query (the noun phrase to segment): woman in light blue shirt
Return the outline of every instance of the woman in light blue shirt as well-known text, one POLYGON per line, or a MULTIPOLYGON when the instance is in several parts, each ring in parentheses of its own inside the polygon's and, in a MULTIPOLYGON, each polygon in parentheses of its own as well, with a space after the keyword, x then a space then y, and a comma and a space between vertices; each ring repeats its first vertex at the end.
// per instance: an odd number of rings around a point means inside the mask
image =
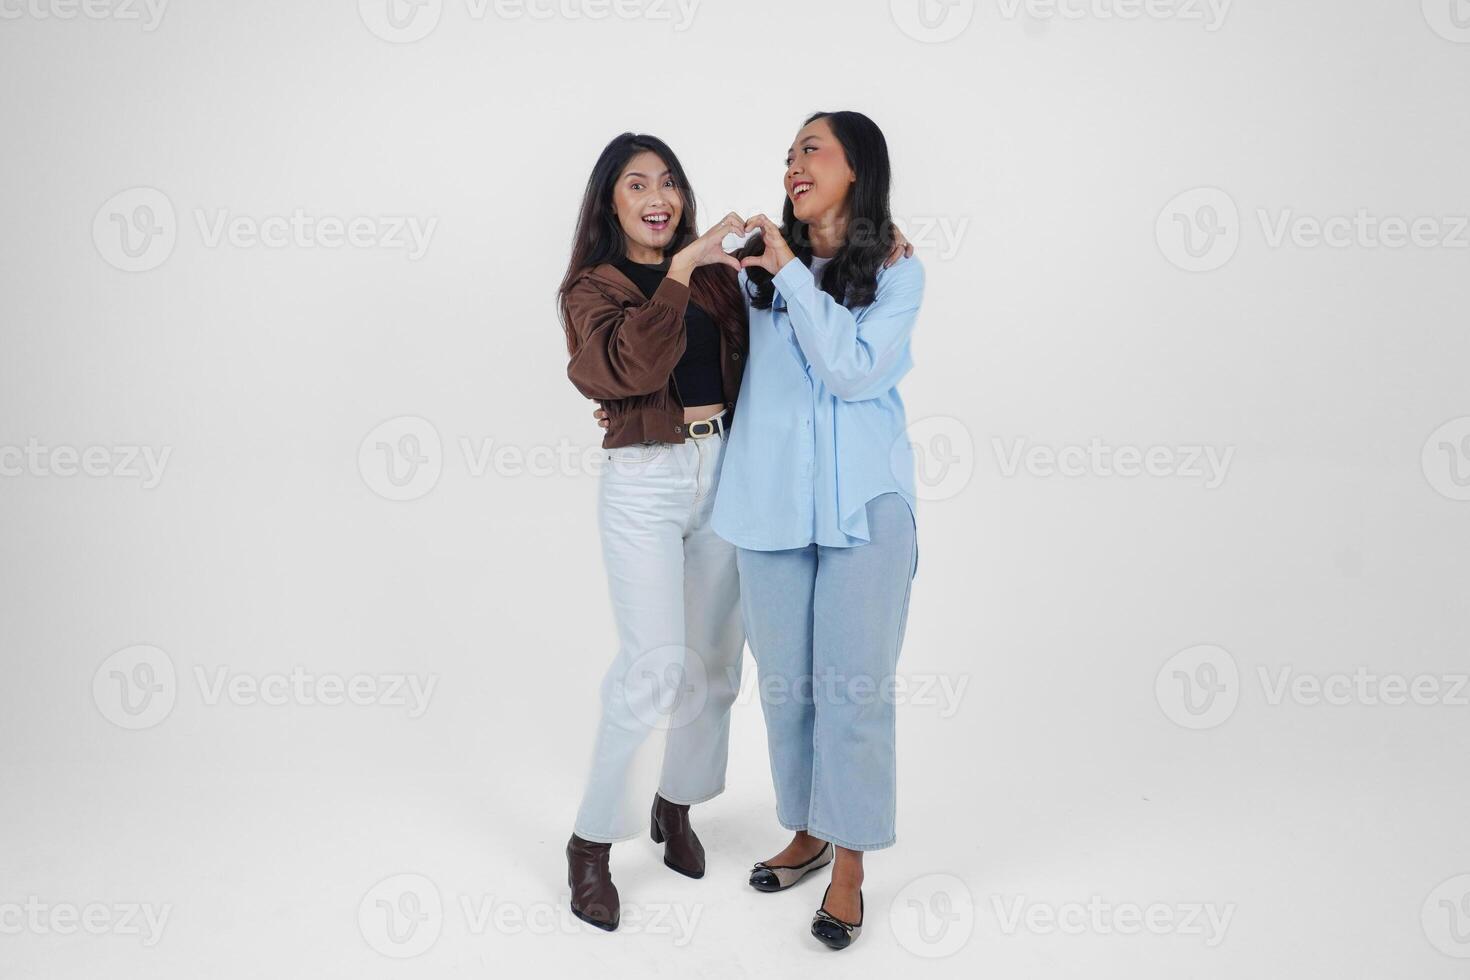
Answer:
POLYGON ((913 458, 897 384, 912 366, 910 340, 925 286, 922 265, 911 257, 884 268, 894 240, 889 207, 890 164, 884 135, 870 119, 857 112, 820 112, 807 120, 787 154, 782 225, 759 215, 746 224, 762 237, 743 254, 741 284, 750 304, 750 349, 712 518, 714 532, 736 545, 746 634, 758 665, 779 822, 796 835, 782 851, 753 868, 750 883, 760 891, 780 891, 830 862, 833 877, 810 929, 827 946, 843 949, 857 937, 862 925, 863 853, 894 844, 896 770, 894 677, 917 560, 913 458))

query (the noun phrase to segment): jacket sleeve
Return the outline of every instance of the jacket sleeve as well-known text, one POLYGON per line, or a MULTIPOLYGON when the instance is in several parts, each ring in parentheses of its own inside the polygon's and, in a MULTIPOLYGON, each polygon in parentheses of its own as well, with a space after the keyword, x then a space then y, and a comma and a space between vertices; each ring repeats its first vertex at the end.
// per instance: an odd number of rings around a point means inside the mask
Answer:
POLYGON ((793 331, 814 373, 839 400, 858 401, 879 397, 896 385, 912 366, 910 340, 922 299, 925 279, 921 263, 911 257, 880 273, 873 303, 853 312, 818 287, 809 268, 798 259, 791 260, 777 273, 774 284, 786 301, 793 331))
POLYGON ((585 397, 597 400, 623 398, 660 391, 684 353, 687 341, 684 320, 689 298, 688 286, 666 278, 645 304, 625 309, 586 278, 573 285, 566 298, 566 316, 577 339, 577 349, 568 363, 568 378, 585 397))

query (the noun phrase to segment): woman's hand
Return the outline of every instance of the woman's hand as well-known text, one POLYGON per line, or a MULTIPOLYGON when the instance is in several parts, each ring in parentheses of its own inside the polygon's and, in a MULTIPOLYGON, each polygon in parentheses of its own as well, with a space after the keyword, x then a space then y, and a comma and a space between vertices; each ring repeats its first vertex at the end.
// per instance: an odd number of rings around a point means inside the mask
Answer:
MULTIPOLYGON (((746 222, 745 231, 759 230, 766 244, 766 250, 762 255, 747 257, 742 264, 746 267, 759 267, 774 275, 794 256, 777 226, 762 213, 746 222)), ((893 230, 893 246, 884 263, 884 267, 891 267, 903 258, 910 257, 914 254, 914 246, 895 224, 893 230)))
POLYGON ((745 221, 738 215, 732 212, 697 239, 675 254, 671 261, 668 276, 687 285, 690 273, 696 268, 707 265, 723 264, 738 270, 741 266, 738 260, 724 250, 723 243, 726 236, 733 233, 743 235, 745 231, 745 221))
POLYGON ((599 426, 604 429, 608 428, 609 424, 605 410, 600 407, 594 411, 593 416, 599 426))
POLYGON ((884 263, 885 268, 893 267, 901 258, 911 257, 914 253, 914 247, 895 223, 893 229, 893 235, 894 243, 893 247, 884 263))
POLYGON ((763 239, 765 247, 763 254, 749 256, 742 260, 741 265, 746 268, 761 268, 774 276, 783 267, 794 258, 794 254, 785 240, 778 226, 762 213, 745 222, 742 234, 759 231, 763 239))

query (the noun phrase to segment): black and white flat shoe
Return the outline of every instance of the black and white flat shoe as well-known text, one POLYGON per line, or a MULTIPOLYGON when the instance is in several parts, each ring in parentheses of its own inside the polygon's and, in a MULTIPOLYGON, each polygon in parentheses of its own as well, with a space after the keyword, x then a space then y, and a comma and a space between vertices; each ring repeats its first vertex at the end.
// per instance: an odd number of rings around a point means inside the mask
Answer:
POLYGON ((865 914, 862 894, 860 889, 860 917, 857 923, 848 923, 835 917, 825 910, 826 891, 824 891, 822 906, 814 915, 811 927, 811 934, 830 949, 843 949, 855 942, 861 932, 863 919, 865 914))
POLYGON ((774 892, 786 889, 794 885, 811 873, 831 863, 834 857, 834 850, 831 843, 824 843, 823 847, 813 858, 802 864, 794 866, 772 866, 762 862, 755 864, 751 871, 749 882, 752 887, 764 892, 774 892))

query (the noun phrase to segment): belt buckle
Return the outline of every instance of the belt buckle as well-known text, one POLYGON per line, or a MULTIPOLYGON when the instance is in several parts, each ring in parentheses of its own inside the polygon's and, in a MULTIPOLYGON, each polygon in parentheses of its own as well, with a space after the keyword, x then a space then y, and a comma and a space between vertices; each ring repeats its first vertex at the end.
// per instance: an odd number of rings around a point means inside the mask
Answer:
POLYGON ((713 423, 706 420, 701 420, 689 424, 688 429, 688 433, 691 437, 698 438, 706 437, 716 431, 713 423), (697 427, 704 426, 704 431, 698 431, 697 427))

